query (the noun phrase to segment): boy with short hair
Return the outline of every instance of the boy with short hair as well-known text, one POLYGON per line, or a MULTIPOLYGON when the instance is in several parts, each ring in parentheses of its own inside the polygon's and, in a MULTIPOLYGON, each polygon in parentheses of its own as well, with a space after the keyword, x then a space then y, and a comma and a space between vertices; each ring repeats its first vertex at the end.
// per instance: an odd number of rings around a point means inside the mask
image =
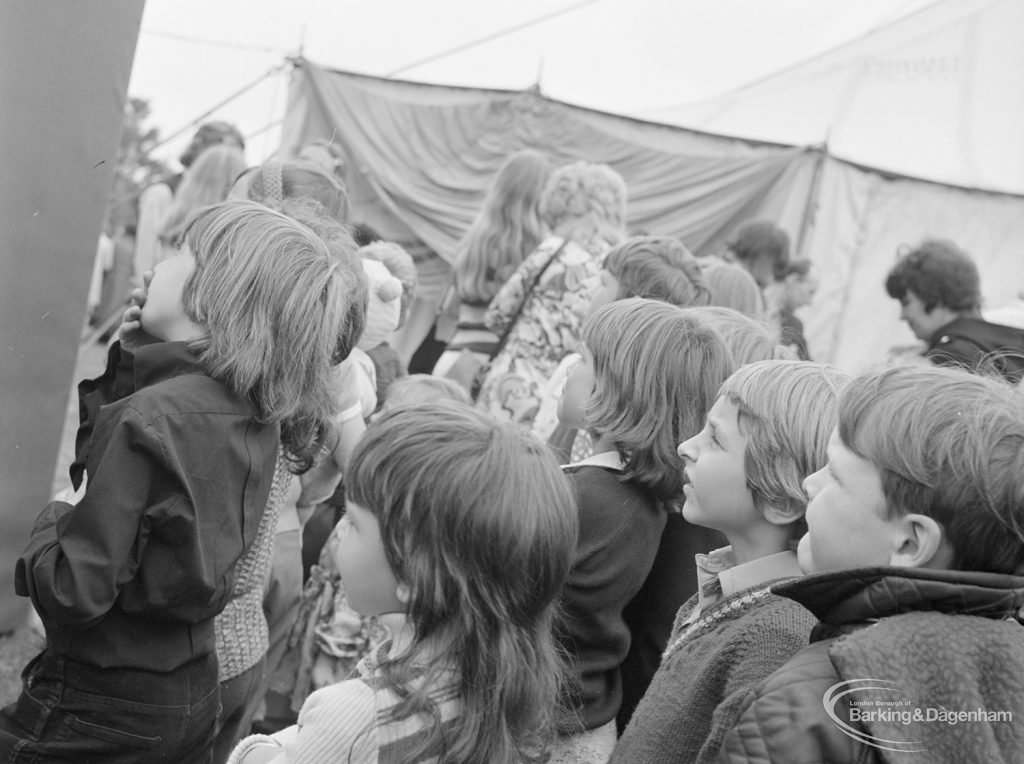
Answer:
POLYGON ((821 621, 809 645, 756 689, 723 747, 720 762, 844 762, 918 760, 931 763, 1018 760, 1024 742, 1024 630, 1012 617, 1024 601, 1024 422, 1024 403, 1018 391, 999 381, 948 368, 898 368, 865 374, 848 383, 839 402, 839 425, 830 440, 828 466, 806 479, 808 532, 799 544, 800 566, 810 576, 775 588, 776 593, 807 606, 821 621))
POLYGON ((613 753, 612 762, 704 762, 713 760, 747 693, 806 644, 815 620, 804 608, 771 594, 771 583, 801 575, 793 545, 802 532, 807 497, 801 487, 804 478, 824 464, 827 438, 835 423, 835 402, 845 375, 824 365, 775 359, 743 366, 724 382, 702 432, 678 446, 686 480, 683 516, 691 523, 722 532, 730 545, 697 558, 698 591, 680 609, 661 664, 613 753))

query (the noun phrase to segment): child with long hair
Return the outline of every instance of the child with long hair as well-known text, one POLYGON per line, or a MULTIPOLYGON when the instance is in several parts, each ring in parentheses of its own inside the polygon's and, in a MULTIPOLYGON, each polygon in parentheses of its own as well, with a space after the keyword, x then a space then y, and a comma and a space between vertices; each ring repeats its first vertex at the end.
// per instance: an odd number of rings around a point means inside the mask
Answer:
POLYGON ((532 150, 522 150, 511 155, 502 164, 491 183, 481 209, 456 249, 453 296, 458 304, 458 319, 455 332, 433 370, 436 375, 445 375, 462 354, 472 353, 480 363, 486 363, 496 351, 498 336, 484 325, 484 314, 491 300, 520 264, 543 240, 546 230, 539 211, 541 195, 554 166, 541 154, 532 150))
POLYGON ((623 178, 608 165, 578 162, 553 170, 541 195, 540 214, 552 233, 520 265, 494 297, 484 317, 486 326, 500 335, 501 348, 492 359, 480 383, 478 404, 499 419, 531 425, 543 400, 552 373, 567 354, 578 351, 579 335, 601 266, 609 249, 625 239, 627 189, 623 178))
POLYGON ((559 408, 559 418, 567 425, 589 429, 594 440, 594 455, 565 468, 577 490, 581 532, 570 576, 562 595, 565 620, 563 643, 571 656, 576 683, 574 700, 585 732, 563 738, 556 761, 605 761, 616 739, 615 719, 622 695, 621 665, 630 649, 631 635, 622 610, 637 595, 652 568, 669 512, 677 511, 683 488, 675 444, 697 433, 718 388, 731 371, 731 357, 719 336, 679 307, 652 300, 633 298, 609 303, 586 320, 582 336, 582 360, 569 376, 559 408))
MULTIPOLYGON (((338 399, 334 421, 339 437, 334 452, 319 459, 315 468, 303 472, 290 469, 283 451, 279 457, 274 487, 256 542, 240 562, 234 595, 216 622, 222 709, 220 727, 215 745, 215 761, 222 763, 240 738, 249 732, 286 650, 289 635, 298 616, 303 586, 302 531, 317 499, 330 494, 338 480, 346 457, 365 429, 361 416, 344 415, 356 400, 347 358, 365 326, 367 298, 365 280, 355 244, 345 226, 349 212, 347 193, 338 178, 308 162, 271 162, 250 169, 238 177, 229 197, 252 200, 301 222, 318 235, 338 262, 352 288, 346 296, 348 312, 332 362, 336 363, 332 376, 338 399)), ((274 696, 269 701, 271 717, 279 715, 274 696)))
POLYGON ((282 754, 285 761, 504 763, 543 761, 556 719, 563 669, 553 636, 554 603, 567 575, 578 531, 572 489, 543 445, 514 426, 499 424, 463 404, 443 402, 392 409, 371 425, 353 455, 347 479, 347 513, 339 526, 336 559, 350 602, 361 613, 387 618, 397 615, 402 626, 358 667, 358 676, 315 692, 302 708, 298 725, 271 736, 252 736, 238 745, 231 762, 266 761, 265 752, 282 754))
POLYGON ((806 527, 803 518, 809 500, 802 481, 825 463, 827 438, 835 423, 838 392, 846 375, 830 367, 798 361, 766 360, 741 367, 723 383, 701 431, 678 445, 686 480, 684 517, 692 523, 721 531, 730 545, 697 556, 698 591, 680 609, 660 666, 614 751, 613 762, 715 762, 725 735, 736 720, 745 695, 805 644, 816 621, 807 610, 770 592, 773 582, 801 575, 794 546, 806 527))
POLYGON ((171 256, 180 242, 193 214, 203 207, 226 200, 235 180, 245 169, 245 160, 242 151, 232 144, 223 144, 207 148, 187 170, 175 194, 174 201, 162 222, 159 236, 164 249, 164 257, 171 256))
MULTIPOLYGON (((672 237, 654 236, 634 236, 613 247, 607 254, 586 310, 588 316, 610 302, 635 297, 659 300, 682 307, 706 306, 711 296, 703 281, 698 261, 680 241, 672 237)), ((586 432, 559 425, 557 419, 558 398, 569 372, 579 362, 579 354, 574 352, 567 355, 551 375, 532 426, 533 433, 548 442, 560 456, 577 460, 590 455, 591 444, 586 432)))
POLYGON ((25 669, 25 686, 19 702, 0 713, 0 753, 51 760, 154 761, 209 761, 219 702, 213 619, 232 594, 235 565, 254 541, 270 492, 279 445, 298 466, 310 463, 323 446, 334 405, 328 372, 346 314, 344 277, 322 241, 303 225, 254 203, 230 202, 201 211, 186 231, 181 252, 157 265, 139 321, 150 341, 124 353, 119 342, 112 347, 107 371, 128 367, 126 389, 98 384, 94 410, 95 424, 81 452, 87 478, 76 505, 55 501, 44 510, 16 567, 16 591, 31 598, 47 632, 47 649, 25 669))

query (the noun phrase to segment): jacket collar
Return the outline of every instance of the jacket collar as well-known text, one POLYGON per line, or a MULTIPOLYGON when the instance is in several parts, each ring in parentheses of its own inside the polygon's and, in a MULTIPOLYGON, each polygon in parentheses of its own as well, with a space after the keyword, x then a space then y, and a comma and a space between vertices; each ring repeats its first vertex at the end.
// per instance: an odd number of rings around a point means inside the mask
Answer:
POLYGON ((187 342, 157 342, 137 348, 134 352, 134 373, 136 390, 146 387, 163 380, 188 374, 205 374, 200 362, 190 349, 187 342))
POLYGON ((822 622, 833 625, 856 623, 907 612, 928 611, 973 615, 994 618, 1013 616, 1024 603, 1024 577, 999 574, 961 571, 882 567, 850 570, 814 575, 776 585, 772 592, 794 600, 809 610, 822 622))

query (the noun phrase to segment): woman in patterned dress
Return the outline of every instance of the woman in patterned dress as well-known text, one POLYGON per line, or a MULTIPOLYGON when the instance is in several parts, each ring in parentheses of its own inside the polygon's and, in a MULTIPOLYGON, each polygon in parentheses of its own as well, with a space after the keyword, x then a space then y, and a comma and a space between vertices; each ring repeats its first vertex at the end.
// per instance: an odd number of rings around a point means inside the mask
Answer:
POLYGON ((547 391, 549 377, 563 357, 579 348, 579 336, 592 291, 596 288, 603 259, 609 248, 625 238, 626 185, 620 175, 606 165, 579 162, 557 169, 547 182, 539 211, 552 232, 520 266, 491 301, 484 322, 500 336, 508 330, 506 343, 492 361, 479 393, 478 405, 502 420, 531 424, 547 391))

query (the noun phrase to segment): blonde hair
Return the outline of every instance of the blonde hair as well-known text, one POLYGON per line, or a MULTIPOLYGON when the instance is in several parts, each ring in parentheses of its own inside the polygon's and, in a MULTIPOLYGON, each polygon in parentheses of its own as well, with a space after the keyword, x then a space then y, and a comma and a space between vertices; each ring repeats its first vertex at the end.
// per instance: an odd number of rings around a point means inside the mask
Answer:
POLYGON ((353 453, 346 479, 346 497, 376 515, 387 563, 410 594, 407 613, 415 634, 410 652, 389 658, 381 667, 384 680, 400 699, 389 718, 436 718, 439 710, 429 694, 454 673, 461 713, 449 724, 430 724, 416 751, 403 751, 405 761, 420 761, 435 757, 451 764, 514 764, 545 761, 545 748, 554 735, 567 685, 565 667, 553 633, 556 601, 567 579, 578 535, 574 489, 545 445, 514 424, 497 422, 474 408, 445 400, 392 408, 371 424, 353 453), (409 681, 423 671, 423 681, 409 681))
POLYGON ((798 538, 807 530, 803 516, 809 499, 803 487, 805 478, 823 467, 827 461, 827 442, 837 422, 838 394, 848 375, 828 365, 792 360, 766 360, 742 366, 724 382, 718 396, 729 400, 739 410, 739 427, 747 442, 744 464, 747 484, 755 505, 762 513, 771 505, 800 520, 794 523, 793 538, 798 538))
POLYGON ((571 240, 588 250, 603 249, 621 242, 626 236, 626 210, 627 190, 623 178, 608 165, 578 162, 556 169, 549 178, 542 195, 539 212, 553 232, 571 240))
POLYGON ((179 244, 192 215, 201 208, 224 201, 236 179, 246 168, 244 156, 239 147, 229 144, 219 144, 205 149, 185 173, 161 228, 160 238, 167 243, 175 246, 179 244))
POLYGON ((585 323, 581 339, 593 358, 595 386, 585 414, 588 431, 613 439, 627 463, 623 476, 648 488, 662 501, 673 500, 682 493, 682 472, 676 452, 677 444, 697 434, 721 384, 734 369, 726 346, 716 332, 679 307, 654 300, 633 298, 613 302, 596 311, 585 323))
POLYGON ((291 459, 305 469, 311 465, 336 404, 330 381, 330 365, 350 312, 346 297, 353 291, 352 274, 332 256, 325 242, 309 228, 284 215, 253 202, 231 200, 199 211, 184 234, 197 263, 183 286, 182 303, 186 316, 205 327, 205 335, 190 344, 207 372, 239 396, 253 401, 263 420, 281 424, 283 444, 291 459))
POLYGON ((269 163, 244 172, 245 181, 243 189, 246 198, 286 215, 309 227, 323 240, 346 273, 345 281, 352 287, 345 297, 348 310, 332 361, 335 365, 347 358, 365 327, 368 298, 368 289, 355 244, 346 226, 349 212, 348 198, 343 185, 333 176, 314 163, 300 162, 269 163))
POLYGON ((541 153, 524 149, 508 157, 500 167, 489 188, 482 207, 469 229, 456 248, 455 267, 456 287, 460 300, 472 303, 488 303, 525 258, 540 244, 544 233, 544 225, 539 212, 540 198, 553 166, 541 153))
POLYGON ((729 348, 737 367, 763 360, 796 360, 795 353, 789 348, 780 344, 778 335, 765 321, 759 320, 733 309, 715 306, 705 306, 688 309, 703 322, 717 330, 729 348))

